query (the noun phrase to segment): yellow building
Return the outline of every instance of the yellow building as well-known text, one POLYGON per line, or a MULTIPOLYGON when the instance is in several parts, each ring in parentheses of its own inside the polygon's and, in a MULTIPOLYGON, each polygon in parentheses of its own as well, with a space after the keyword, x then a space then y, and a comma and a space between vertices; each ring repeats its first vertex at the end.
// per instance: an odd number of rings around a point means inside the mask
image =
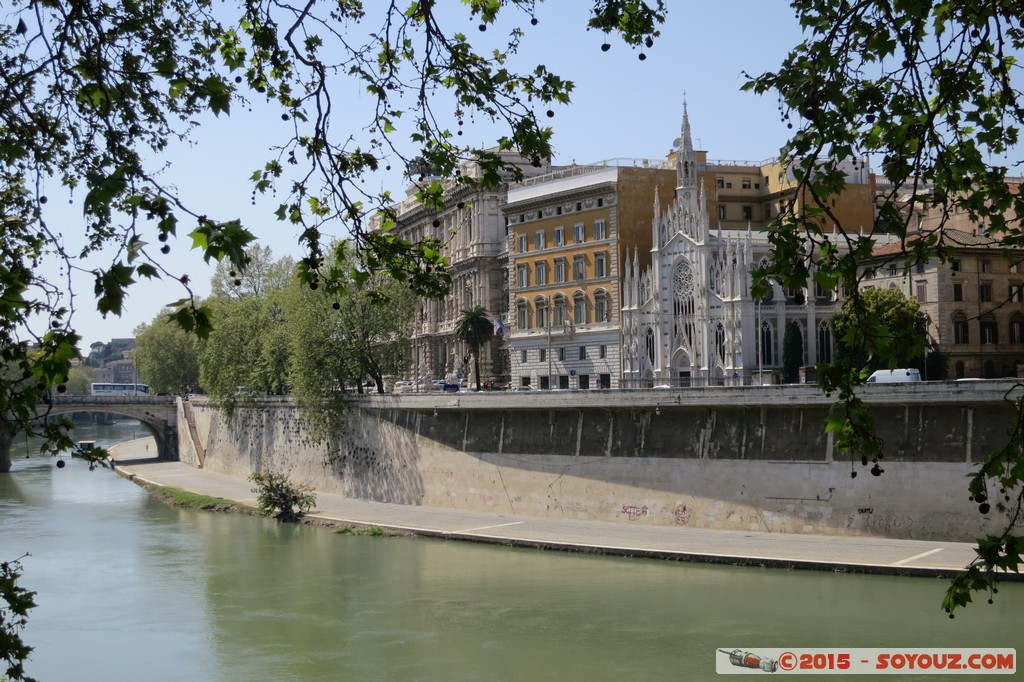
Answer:
POLYGON ((509 225, 508 270, 510 275, 509 306, 505 335, 511 384, 518 387, 576 389, 618 387, 621 367, 619 320, 622 262, 625 246, 642 246, 649 257, 656 196, 671 197, 676 183, 676 172, 662 162, 616 160, 595 165, 573 166, 511 186, 503 212, 509 225))

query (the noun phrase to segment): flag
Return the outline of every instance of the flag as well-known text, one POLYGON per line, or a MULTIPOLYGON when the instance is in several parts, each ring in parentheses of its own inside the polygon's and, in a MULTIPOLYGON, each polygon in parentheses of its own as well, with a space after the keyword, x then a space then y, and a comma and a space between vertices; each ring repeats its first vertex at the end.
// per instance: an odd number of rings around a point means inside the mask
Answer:
POLYGON ((500 320, 493 320, 493 335, 500 338, 504 336, 505 330, 503 324, 500 320))

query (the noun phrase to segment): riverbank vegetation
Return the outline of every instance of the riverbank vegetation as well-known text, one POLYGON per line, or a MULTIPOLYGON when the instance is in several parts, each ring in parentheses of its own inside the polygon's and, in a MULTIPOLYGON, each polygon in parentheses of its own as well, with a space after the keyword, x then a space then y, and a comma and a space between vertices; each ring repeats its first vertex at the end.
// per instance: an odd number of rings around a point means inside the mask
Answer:
POLYGON ((174 507, 207 511, 221 511, 256 515, 260 512, 255 508, 227 499, 199 494, 168 486, 144 485, 143 487, 153 496, 159 500, 174 507))
POLYGON ((268 516, 273 516, 284 523, 297 521, 316 505, 316 495, 314 489, 308 484, 295 483, 284 473, 267 470, 251 474, 247 479, 254 484, 252 492, 257 493, 257 501, 259 512, 268 516))

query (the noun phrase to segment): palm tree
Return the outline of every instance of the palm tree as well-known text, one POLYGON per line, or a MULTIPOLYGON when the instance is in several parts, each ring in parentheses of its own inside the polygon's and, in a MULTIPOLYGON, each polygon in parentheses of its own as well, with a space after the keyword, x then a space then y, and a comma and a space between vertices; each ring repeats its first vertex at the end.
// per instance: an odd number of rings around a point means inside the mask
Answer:
POLYGON ((454 330, 458 338, 469 346, 473 354, 476 377, 476 390, 480 392, 481 386, 479 364, 479 347, 493 336, 493 325, 485 308, 479 305, 472 308, 462 310, 455 324, 454 330))

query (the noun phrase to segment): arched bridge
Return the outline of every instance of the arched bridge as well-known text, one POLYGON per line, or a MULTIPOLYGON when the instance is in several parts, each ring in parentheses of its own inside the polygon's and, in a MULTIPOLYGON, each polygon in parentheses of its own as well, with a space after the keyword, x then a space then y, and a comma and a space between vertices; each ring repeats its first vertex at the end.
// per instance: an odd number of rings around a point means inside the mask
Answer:
MULTIPOLYGON (((162 459, 178 459, 177 407, 177 396, 105 396, 101 397, 79 396, 55 396, 48 414, 54 416, 75 412, 107 412, 139 420, 156 440, 158 457, 162 459)), ((10 451, 13 435, 10 423, 3 423, 0 429, 0 472, 6 472, 11 468, 10 451)))

